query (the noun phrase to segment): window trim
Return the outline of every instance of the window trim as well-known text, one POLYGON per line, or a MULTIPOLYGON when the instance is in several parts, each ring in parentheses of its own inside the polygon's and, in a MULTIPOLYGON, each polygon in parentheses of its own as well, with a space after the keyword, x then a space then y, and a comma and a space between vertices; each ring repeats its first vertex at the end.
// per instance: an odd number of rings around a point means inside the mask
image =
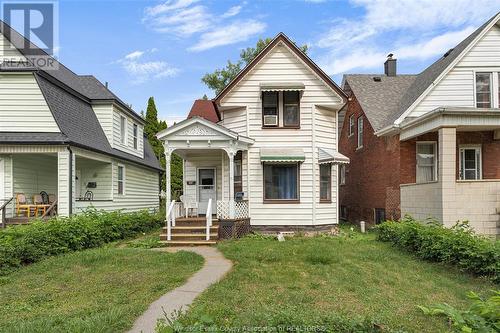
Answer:
POLYGON ((138 149, 139 145, 138 139, 139 135, 138 136, 139 129, 137 124, 135 123, 133 123, 133 136, 132 134, 133 140, 133 147, 136 151, 138 149))
POLYGON ((319 169, 319 178, 320 176, 319 183, 319 198, 320 198, 319 202, 322 203, 331 203, 332 201, 332 164, 330 163, 319 164, 320 171, 319 169), (321 182, 322 184, 321 175, 321 168, 323 167, 328 166, 329 174, 328 186, 329 192, 328 190, 329 198, 321 198, 321 182))
MULTIPOLYGON (((282 97, 282 103, 283 121, 283 128, 292 129, 298 129, 300 128, 301 120, 301 109, 300 105, 301 95, 300 91, 296 90, 298 91, 292 90, 294 91, 283 91, 281 95, 282 97), (289 125, 285 125, 285 114, 284 116, 285 110, 285 93, 287 92, 293 92, 297 93, 298 100, 297 105, 298 111, 297 109, 298 115, 298 122, 297 124, 289 125)), ((279 94, 278 96, 278 103, 279 101, 279 94)), ((278 120, 278 125, 279 123, 279 118, 278 120)))
POLYGON ((490 80, 490 107, 488 108, 493 108, 498 107, 498 102, 497 100, 495 104, 495 97, 494 99, 495 91, 499 91, 498 86, 498 80, 496 86, 494 81, 495 73, 500 73, 500 72, 492 71, 488 71, 476 70, 478 71, 474 71, 474 90, 474 107, 477 108, 486 108, 484 107, 478 107, 477 96, 477 75, 480 74, 489 74, 490 80))
POLYGON ((127 133, 128 121, 126 117, 122 115, 120 115, 120 144, 123 145, 127 145, 127 133))
POLYGON ((362 115, 357 118, 357 148, 355 149, 359 149, 363 148, 364 134, 364 122, 363 115, 362 115), (361 122, 361 126, 360 128, 360 124, 361 122), (360 138, 361 135, 361 140, 360 138))
POLYGON ((437 182, 438 180, 438 158, 437 141, 418 141, 416 142, 415 151, 415 183, 418 184, 423 184, 437 182), (432 144, 434 148, 434 179, 430 181, 424 182, 419 182, 417 178, 418 162, 417 156, 418 152, 418 145, 429 145, 427 144, 432 144))
POLYGON ((125 165, 121 164, 117 164, 117 194, 120 195, 125 195, 126 193, 126 170, 125 165), (120 181, 120 173, 119 171, 121 167, 122 169, 122 178, 124 178, 120 181), (119 184, 121 182, 122 184, 122 193, 120 193, 120 189, 119 184))
MULTIPOLYGON (((473 181, 482 180, 483 178, 483 162, 482 157, 483 159, 482 150, 482 145, 480 144, 465 144, 463 145, 459 145, 459 150, 458 148, 459 154, 459 161, 458 166, 459 168, 458 177, 460 181, 473 181), (478 175, 478 178, 474 179, 466 179, 462 178, 462 152, 466 149, 472 149, 476 150, 476 153, 479 152, 479 167, 477 171, 478 175)), ((476 157, 476 169, 477 167, 477 155, 476 157)))
POLYGON ((280 104, 280 100, 279 91, 269 91, 266 93, 275 93, 277 96, 276 112, 277 120, 277 125, 265 125, 264 122, 264 94, 267 92, 262 90, 261 95, 261 110, 262 124, 262 128, 279 128, 280 122, 279 110, 280 104))
POLYGON ((356 124, 355 121, 355 115, 353 114, 352 113, 349 117, 349 126, 348 137, 352 137, 355 133, 356 124), (352 120, 352 124, 351 122, 352 120))
POLYGON ((263 162, 262 165, 263 193, 262 191, 263 197, 263 203, 266 204, 296 204, 300 203, 300 174, 301 164, 300 162, 292 163, 275 163, 263 162), (265 173, 265 166, 266 164, 271 165, 296 165, 297 167, 297 199, 266 199, 265 173))

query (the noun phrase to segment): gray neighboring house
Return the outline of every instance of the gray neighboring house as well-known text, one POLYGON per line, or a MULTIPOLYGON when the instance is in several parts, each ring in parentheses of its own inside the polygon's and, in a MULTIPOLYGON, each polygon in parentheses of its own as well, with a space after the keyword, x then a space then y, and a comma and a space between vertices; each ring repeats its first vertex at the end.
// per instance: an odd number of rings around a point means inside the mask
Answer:
POLYGON ((57 215, 66 216, 80 212, 90 206, 105 210, 123 209, 129 211, 144 209, 157 209, 159 205, 159 179, 161 167, 151 147, 143 134, 144 120, 105 86, 93 76, 76 74, 55 60, 58 70, 46 70, 33 66, 20 45, 26 40, 14 30, 0 20, 0 206, 11 199, 4 212, 7 222, 18 220, 16 197, 22 192, 30 202, 35 194, 43 191, 57 199, 57 215), (16 69, 12 64, 17 62, 21 64, 16 69))

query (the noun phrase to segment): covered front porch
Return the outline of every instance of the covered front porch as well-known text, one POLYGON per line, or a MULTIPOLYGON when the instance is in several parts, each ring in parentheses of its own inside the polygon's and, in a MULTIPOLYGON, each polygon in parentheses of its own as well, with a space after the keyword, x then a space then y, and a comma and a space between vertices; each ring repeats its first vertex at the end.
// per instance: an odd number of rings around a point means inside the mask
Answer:
POLYGON ((468 221, 477 233, 498 237, 500 233, 500 110, 481 111, 463 108, 443 109, 434 110, 429 114, 403 124, 400 136, 401 144, 401 215, 409 214, 418 219, 434 218, 451 228, 457 221, 468 221))
POLYGON ((214 223, 236 222, 250 219, 250 207, 247 193, 248 189, 247 164, 248 148, 253 144, 253 140, 239 135, 223 127, 201 118, 195 117, 184 121, 158 134, 158 138, 162 141, 165 149, 166 163, 166 227, 165 241, 173 241, 179 238, 174 229, 177 221, 188 218, 195 219, 199 223, 201 218, 205 225, 205 231, 201 235, 199 228, 192 232, 207 241, 214 240, 214 235, 210 230, 214 223), (171 188, 170 162, 173 152, 183 158, 183 193, 179 202, 172 201, 171 188))

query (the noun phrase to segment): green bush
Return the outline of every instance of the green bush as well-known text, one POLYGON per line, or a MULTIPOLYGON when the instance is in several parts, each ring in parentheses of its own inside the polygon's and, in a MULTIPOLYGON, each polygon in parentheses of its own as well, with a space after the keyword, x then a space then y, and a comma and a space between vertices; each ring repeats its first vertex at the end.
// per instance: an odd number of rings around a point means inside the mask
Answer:
POLYGON ((481 332, 487 333, 500 332, 500 291, 494 291, 494 294, 486 300, 482 299, 480 296, 473 292, 469 292, 467 296, 469 299, 473 300, 473 303, 468 310, 459 310, 445 303, 436 305, 429 308, 422 306, 418 306, 426 315, 439 316, 445 316, 448 320, 454 332, 466 333, 481 332))
POLYGON ((379 240, 391 242, 398 247, 411 252, 423 259, 438 262, 448 263, 456 266, 463 271, 469 272, 477 275, 490 277, 496 283, 500 283, 500 242, 476 235, 466 222, 461 222, 450 228, 446 228, 435 222, 431 221, 425 224, 406 216, 401 222, 387 221, 377 227, 379 240))
POLYGON ((41 260, 45 257, 75 251, 96 247, 112 241, 122 239, 160 227, 163 220, 159 214, 152 214, 146 211, 130 213, 124 213, 120 211, 112 212, 106 212, 89 209, 81 214, 68 217, 60 217, 44 221, 35 221, 28 225, 10 227, 0 231, 0 275, 8 272, 14 268, 41 260))

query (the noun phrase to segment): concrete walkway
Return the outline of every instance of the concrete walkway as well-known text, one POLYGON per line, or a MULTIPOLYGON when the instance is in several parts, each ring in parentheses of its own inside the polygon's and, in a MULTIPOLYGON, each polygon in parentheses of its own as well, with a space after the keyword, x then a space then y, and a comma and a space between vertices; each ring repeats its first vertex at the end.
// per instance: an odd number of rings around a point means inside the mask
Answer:
POLYGON ((174 312, 185 311, 198 295, 200 294, 212 284, 222 279, 227 272, 231 269, 232 263, 227 259, 214 247, 169 247, 156 249, 162 251, 174 252, 182 250, 194 252, 204 257, 205 261, 204 265, 201 269, 188 279, 185 284, 167 293, 151 304, 149 308, 135 321, 133 328, 128 332, 133 333, 149 333, 154 332, 156 325, 158 319, 164 319, 166 314, 170 317, 174 312))

